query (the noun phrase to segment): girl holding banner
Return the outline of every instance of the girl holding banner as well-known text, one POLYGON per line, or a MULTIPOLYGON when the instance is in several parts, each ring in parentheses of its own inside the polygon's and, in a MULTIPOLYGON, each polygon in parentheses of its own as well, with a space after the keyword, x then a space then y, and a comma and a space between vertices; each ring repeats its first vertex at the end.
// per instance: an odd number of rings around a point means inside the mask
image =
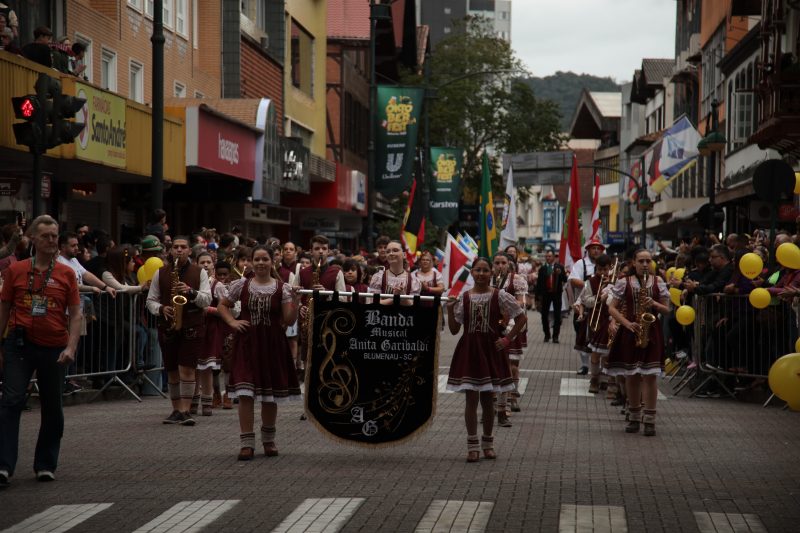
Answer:
POLYGON ((227 296, 221 299, 218 308, 220 316, 236 333, 232 354, 229 395, 239 399, 239 414, 241 449, 238 460, 249 460, 253 458, 255 446, 254 419, 254 401, 261 402, 261 439, 266 456, 278 456, 278 451, 275 445, 277 402, 300 396, 300 389, 287 337, 284 333, 284 325, 293 323, 297 318, 298 295, 289 284, 273 277, 273 262, 267 246, 258 246, 253 249, 252 264, 254 276, 237 280, 231 284, 227 296), (237 301, 241 302, 240 320, 235 320, 230 310, 237 301))
POLYGON ((505 351, 522 331, 527 321, 525 313, 512 294, 491 287, 492 265, 488 259, 480 257, 473 261, 471 272, 475 286, 456 300, 450 300, 447 305, 448 325, 452 334, 457 334, 463 323, 464 332, 455 349, 451 363, 447 387, 450 391, 466 393, 465 417, 468 449, 467 462, 478 462, 481 448, 486 459, 496 459, 493 447, 493 430, 494 416, 493 393, 503 393, 514 389, 513 380, 505 351), (515 324, 506 337, 502 337, 502 320, 504 316, 514 319, 515 324), (477 407, 480 402, 482 409, 483 436, 479 441, 477 433, 477 407))

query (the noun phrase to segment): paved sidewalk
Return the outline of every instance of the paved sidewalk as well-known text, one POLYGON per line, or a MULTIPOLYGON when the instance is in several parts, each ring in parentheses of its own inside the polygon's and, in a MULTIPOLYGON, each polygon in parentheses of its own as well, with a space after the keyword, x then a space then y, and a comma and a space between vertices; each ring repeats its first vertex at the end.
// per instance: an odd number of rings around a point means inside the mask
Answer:
MULTIPOLYGON (((579 362, 571 349, 571 325, 565 322, 561 345, 542 344, 538 314, 530 313, 530 346, 522 365, 525 390, 521 400, 522 412, 512 414, 513 428, 495 428, 498 460, 467 464, 462 394, 439 394, 436 418, 430 429, 414 441, 388 449, 370 450, 333 443, 300 417, 300 402, 279 408, 277 443, 282 455, 238 464, 238 424, 235 411, 216 411, 192 428, 161 425, 169 409, 166 400, 120 401, 68 407, 58 480, 45 485, 32 480, 32 454, 39 413, 24 413, 20 463, 11 487, 0 492, 0 530, 19 524, 41 532, 69 522, 80 532, 184 531, 310 531, 322 524, 334 531, 480 531, 505 532, 558 531, 744 531, 797 532, 800 525, 800 414, 733 401, 674 397, 663 383, 656 438, 624 434, 622 416, 602 396, 584 396, 588 381, 574 374, 579 362)), ((439 365, 444 376, 457 338, 443 332, 439 365)))

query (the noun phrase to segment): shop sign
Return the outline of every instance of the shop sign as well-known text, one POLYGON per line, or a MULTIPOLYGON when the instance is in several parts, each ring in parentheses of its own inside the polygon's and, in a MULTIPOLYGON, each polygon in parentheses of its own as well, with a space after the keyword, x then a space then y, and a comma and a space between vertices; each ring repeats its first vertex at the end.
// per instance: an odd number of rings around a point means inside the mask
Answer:
POLYGON ((351 203, 354 210, 361 211, 365 209, 366 205, 366 176, 363 172, 355 171, 351 171, 351 203))
POLYGON ((43 199, 49 199, 51 195, 51 180, 50 176, 45 175, 40 179, 42 179, 41 184, 41 195, 43 199))
POLYGON ((10 177, 8 178, 0 178, 0 197, 11 197, 16 196, 19 191, 20 187, 20 181, 18 178, 10 177))
POLYGON ((256 166, 255 159, 257 134, 244 127, 202 110, 199 106, 186 109, 187 155, 186 166, 194 166, 250 181, 255 181, 256 166))
POLYGON ((77 97, 85 99, 86 103, 76 116, 76 122, 83 122, 86 126, 76 139, 76 158, 91 161, 118 168, 125 168, 127 163, 126 144, 126 104, 123 98, 78 82, 75 82, 77 97))
POLYGON ((323 216, 313 216, 309 215, 304 217, 301 222, 300 229, 303 230, 320 232, 329 231, 338 231, 340 228, 340 222, 338 218, 334 218, 323 216))
POLYGON ((780 204, 778 210, 778 217, 780 221, 787 222, 792 222, 796 220, 799 215, 800 217, 800 211, 795 205, 790 203, 780 204))

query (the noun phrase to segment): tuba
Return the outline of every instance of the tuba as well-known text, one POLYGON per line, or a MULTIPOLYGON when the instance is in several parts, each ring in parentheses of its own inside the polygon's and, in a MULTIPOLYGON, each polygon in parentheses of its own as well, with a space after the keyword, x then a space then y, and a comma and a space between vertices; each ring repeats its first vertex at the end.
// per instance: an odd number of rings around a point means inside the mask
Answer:
POLYGON ((640 326, 640 330, 636 335, 636 346, 639 348, 646 348, 650 342, 649 333, 650 328, 656 320, 655 314, 644 311, 644 302, 648 295, 647 283, 649 275, 645 272, 643 280, 636 296, 636 310, 637 312, 636 321, 640 326))
POLYGON ((177 293, 177 287, 180 282, 178 267, 178 260, 176 257, 171 273, 171 300, 174 313, 172 320, 170 321, 168 329, 172 331, 178 331, 182 329, 182 316, 184 307, 188 302, 186 297, 177 293))

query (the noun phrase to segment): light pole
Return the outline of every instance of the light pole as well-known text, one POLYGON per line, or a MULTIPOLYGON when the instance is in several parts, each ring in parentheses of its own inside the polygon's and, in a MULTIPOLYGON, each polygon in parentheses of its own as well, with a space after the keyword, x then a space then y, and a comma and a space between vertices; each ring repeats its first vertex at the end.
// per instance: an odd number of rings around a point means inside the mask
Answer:
POLYGON ((711 214, 710 226, 715 233, 719 230, 716 203, 716 172, 717 164, 716 157, 717 153, 721 154, 726 145, 726 140, 723 134, 717 130, 719 128, 717 110, 719 103, 715 98, 711 103, 711 110, 707 122, 707 134, 699 142, 697 147, 700 154, 706 157, 707 165, 706 169, 707 175, 709 206, 709 211, 711 214))
POLYGON ((163 32, 163 0, 154 0, 152 47, 153 69, 151 143, 151 212, 163 207, 163 134, 164 102, 164 44, 165 40, 163 32))

